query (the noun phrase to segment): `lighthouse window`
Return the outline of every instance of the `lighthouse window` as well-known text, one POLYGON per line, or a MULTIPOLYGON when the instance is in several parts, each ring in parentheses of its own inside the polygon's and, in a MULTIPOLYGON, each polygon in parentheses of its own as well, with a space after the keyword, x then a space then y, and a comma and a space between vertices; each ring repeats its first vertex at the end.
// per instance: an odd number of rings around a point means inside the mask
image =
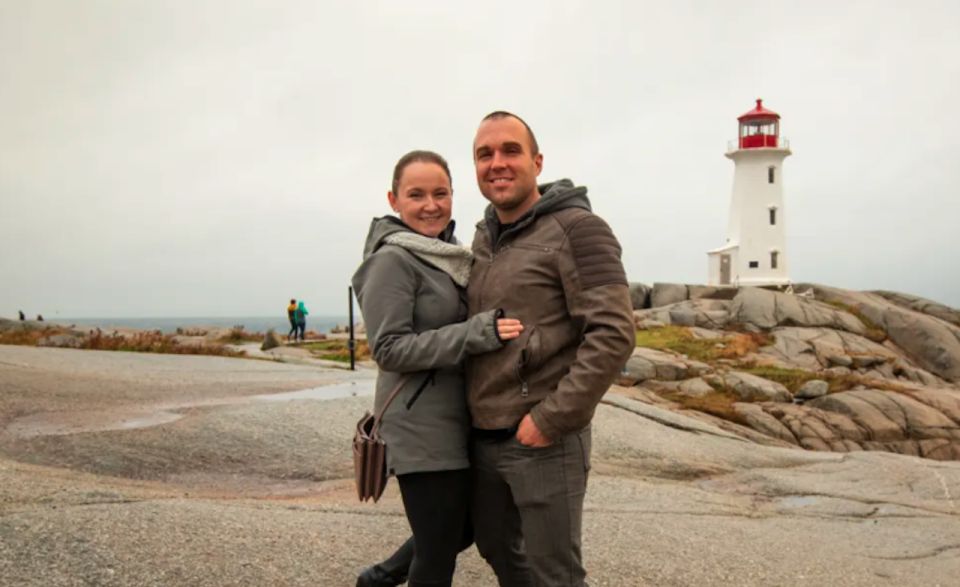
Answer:
POLYGON ((769 221, 770 225, 775 225, 776 223, 776 208, 770 208, 769 211, 769 221))
POLYGON ((772 184, 775 183, 775 167, 769 167, 768 170, 768 183, 772 184))
POLYGON ((778 267, 778 252, 773 250, 770 254, 771 266, 772 269, 777 269, 778 267))
POLYGON ((759 266, 759 262, 757 261, 750 261, 749 264, 749 268, 758 268, 759 266))

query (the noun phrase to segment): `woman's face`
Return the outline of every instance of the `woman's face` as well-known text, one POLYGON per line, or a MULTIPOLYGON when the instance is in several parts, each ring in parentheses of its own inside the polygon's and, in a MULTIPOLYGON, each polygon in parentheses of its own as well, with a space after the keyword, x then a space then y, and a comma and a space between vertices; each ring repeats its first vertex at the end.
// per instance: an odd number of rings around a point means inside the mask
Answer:
POLYGON ((440 166, 434 163, 416 161, 407 165, 403 170, 396 193, 388 191, 388 200, 391 206, 399 215, 401 220, 413 230, 425 236, 432 237, 438 236, 450 222, 452 210, 452 190, 449 177, 440 166))

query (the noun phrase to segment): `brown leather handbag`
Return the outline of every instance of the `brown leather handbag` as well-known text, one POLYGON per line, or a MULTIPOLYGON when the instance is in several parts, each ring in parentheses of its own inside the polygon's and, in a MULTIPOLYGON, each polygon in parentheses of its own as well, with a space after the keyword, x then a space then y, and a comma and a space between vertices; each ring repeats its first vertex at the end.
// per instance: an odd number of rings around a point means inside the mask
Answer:
POLYGON ((353 442, 353 455, 355 471, 355 480, 359 498, 361 502, 371 499, 376 503, 384 492, 388 478, 386 464, 386 444, 379 434, 380 425, 383 416, 389 406, 408 381, 409 376, 401 379, 390 393, 384 403, 375 415, 368 412, 358 421, 353 442))

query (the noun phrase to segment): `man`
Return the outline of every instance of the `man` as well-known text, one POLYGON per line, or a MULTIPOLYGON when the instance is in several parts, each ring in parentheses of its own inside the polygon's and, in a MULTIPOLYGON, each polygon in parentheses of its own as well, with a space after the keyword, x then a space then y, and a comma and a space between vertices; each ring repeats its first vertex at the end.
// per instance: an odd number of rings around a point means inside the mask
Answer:
POLYGON ((497 351, 472 357, 468 364, 468 401, 473 421, 472 460, 476 478, 473 509, 476 542, 481 555, 491 564, 501 585, 585 586, 581 552, 581 522, 590 453, 590 423, 597 404, 630 355, 635 344, 632 308, 618 242, 606 223, 591 212, 585 189, 565 179, 537 187, 544 160, 533 133, 524 120, 508 112, 495 112, 483 118, 474 140, 473 153, 479 189, 490 203, 473 239, 475 259, 468 288, 470 314, 498 308, 525 324, 523 335, 497 351))

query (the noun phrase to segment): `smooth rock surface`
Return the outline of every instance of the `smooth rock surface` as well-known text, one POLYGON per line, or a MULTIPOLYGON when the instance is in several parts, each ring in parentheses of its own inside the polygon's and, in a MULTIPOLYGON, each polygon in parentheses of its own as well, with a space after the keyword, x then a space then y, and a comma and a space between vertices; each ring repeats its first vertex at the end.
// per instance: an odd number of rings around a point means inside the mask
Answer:
POLYGON ((797 390, 795 394, 796 398, 805 400, 818 398, 827 394, 829 390, 829 382, 822 380, 810 380, 801 385, 797 390))
POLYGON ((650 296, 650 303, 652 308, 656 308, 668 305, 688 299, 688 295, 687 286, 683 284, 665 283, 654 283, 650 296))
POLYGON ((629 288, 633 310, 640 310, 650 308, 651 299, 650 298, 652 288, 646 284, 633 282, 629 284, 629 288))
POLYGON ((763 329, 769 329, 779 326, 824 327, 860 334, 866 332, 863 323, 853 316, 823 303, 798 296, 751 287, 740 288, 730 307, 731 320, 740 323, 753 325, 763 329))
POLYGON ((882 295, 844 290, 817 285, 815 287, 817 297, 836 303, 840 303, 854 308, 883 330, 886 336, 922 368, 940 377, 953 382, 960 382, 960 328, 951 322, 929 314, 902 306, 890 301, 882 295))
MULTIPOLYGON (((374 374, 217 357, 174 357, 0 346, 0 427, 26 412, 69 412, 80 404, 87 410, 142 409, 175 401, 192 405, 178 421, 156 427, 35 439, 26 447, 0 432, 0 576, 5 584, 31 587, 69 585, 139 586, 144 585, 353 585, 358 570, 381 559, 410 534, 394 480, 378 505, 357 503, 350 478, 350 427, 371 397, 262 403, 252 396, 352 380, 371 382, 374 374), (49 464, 23 462, 28 454, 49 464), (138 461, 140 469, 115 465, 138 461), (326 481, 311 475, 329 471, 326 481)), ((593 424, 593 462, 584 513, 584 559, 590 584, 607 587, 821 585, 853 586, 946 584, 960 564, 960 465, 885 453, 832 454, 756 444, 712 423, 622 396, 635 390, 614 388, 599 408, 593 424)), ((454 585, 496 586, 494 575, 472 547, 459 556, 454 585)))
POLYGON ((788 402, 792 401, 793 397, 786 387, 779 383, 765 379, 749 373, 733 371, 722 375, 723 383, 741 399, 745 401, 761 401, 788 402))

